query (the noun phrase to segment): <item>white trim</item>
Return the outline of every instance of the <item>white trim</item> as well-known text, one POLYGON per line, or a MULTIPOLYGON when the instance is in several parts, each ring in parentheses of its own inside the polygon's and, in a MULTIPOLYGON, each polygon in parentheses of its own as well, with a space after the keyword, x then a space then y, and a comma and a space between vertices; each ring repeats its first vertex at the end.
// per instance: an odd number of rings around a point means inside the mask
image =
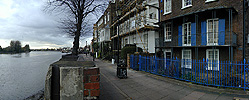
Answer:
POLYGON ((171 42, 171 39, 165 39, 165 42, 171 42))
MULTIPOLYGON (((164 51, 164 63, 165 61, 164 66, 165 70, 167 66, 166 67, 167 63, 167 59, 166 56, 167 58, 166 53, 169 53, 170 52, 172 56, 172 54, 171 49, 166 49, 162 50, 164 51)), ((171 60, 171 57, 170 58, 171 60)))
MULTIPOLYGON (((182 26, 182 46, 191 46, 191 28, 191 22, 186 22, 188 23, 183 23, 182 26), (190 28, 188 28, 187 28, 187 32, 189 32, 190 32, 190 43, 184 44, 184 26, 185 24, 189 24, 190 28), (190 31, 188 30, 189 29, 190 29, 190 31)), ((187 40, 188 38, 188 33, 187 35, 187 40)))
MULTIPOLYGON (((208 63, 207 61, 208 65, 206 69, 207 70, 213 70, 212 64, 211 66, 211 68, 209 64, 213 62, 210 62, 210 58, 208 58, 208 57, 209 53, 207 52, 211 51, 215 51, 212 53, 214 53, 213 57, 214 55, 215 57, 215 53, 217 50, 217 59, 218 57, 217 61, 218 61, 217 69, 214 69, 215 70, 219 71, 219 49, 207 49, 206 52, 206 61, 208 59, 208 63)), ((216 59, 215 58, 215 60, 216 60, 216 59)))
POLYGON ((162 15, 166 15, 171 13, 173 11, 170 11, 165 13, 162 15))
POLYGON ((181 63, 181 67, 188 68, 190 68, 191 70, 192 66, 192 50, 190 49, 185 49, 183 50, 182 51, 182 59, 181 63), (187 61, 187 65, 185 61, 185 64, 183 65, 184 62, 182 61, 187 58, 184 58, 183 54, 184 56, 184 53, 183 52, 186 51, 190 52, 190 58, 186 59, 191 61, 187 61))
POLYGON ((249 35, 248 33, 247 39, 247 43, 249 43, 249 35))
POLYGON ((164 0, 163 6, 164 4, 164 8, 163 11, 164 9, 164 14, 162 15, 164 15, 168 14, 172 12, 172 0, 168 1, 169 3, 170 1, 170 5, 167 5, 171 7, 167 10, 170 10, 166 12, 166 8, 168 8, 166 4, 166 0, 164 0))
MULTIPOLYGON (((172 24, 173 23, 169 22, 165 24, 164 29, 164 42, 170 42, 172 37, 172 24), (169 25, 170 29, 170 38, 166 39, 166 26, 169 25)), ((169 38, 169 33, 168 36, 169 38)))
POLYGON ((184 8, 192 7, 192 0, 191 0, 191 4, 190 5, 186 5, 185 7, 185 3, 184 0, 182 0, 182 8, 180 9, 186 9, 184 8))
POLYGON ((182 9, 188 8, 193 6, 191 5, 186 6, 181 8, 182 9))
MULTIPOLYGON (((218 22, 217 24, 218 28, 217 36, 219 33, 219 19, 218 18, 214 18, 214 19, 207 19, 206 24, 206 34, 207 38, 207 45, 218 45, 219 37, 218 36, 216 37, 217 39, 217 43, 214 43, 215 42, 213 41, 214 42, 212 43, 208 43, 209 42, 208 39, 208 33, 209 35, 208 28, 209 30, 208 26, 208 22, 211 20, 212 20, 214 24, 214 20, 217 20, 218 22)), ((213 28, 213 32, 214 30, 214 25, 212 26, 213 28)), ((214 40, 214 36, 213 35, 213 39, 214 40)))
POLYGON ((206 0, 205 3, 213 2, 214 1, 218 1, 216 0, 206 0))

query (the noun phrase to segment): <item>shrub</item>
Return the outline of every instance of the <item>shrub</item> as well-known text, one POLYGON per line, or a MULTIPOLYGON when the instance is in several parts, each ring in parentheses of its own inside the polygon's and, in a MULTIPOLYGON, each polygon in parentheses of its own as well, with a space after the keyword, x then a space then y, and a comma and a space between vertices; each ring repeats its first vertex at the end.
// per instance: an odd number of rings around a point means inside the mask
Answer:
POLYGON ((136 52, 136 48, 138 52, 142 52, 143 51, 142 48, 134 46, 127 46, 121 49, 121 59, 124 59, 126 64, 127 59, 127 54, 129 53, 130 54, 134 54, 132 53, 136 52))
POLYGON ((107 52, 104 56, 104 58, 103 59, 111 61, 113 57, 113 56, 112 52, 107 52))

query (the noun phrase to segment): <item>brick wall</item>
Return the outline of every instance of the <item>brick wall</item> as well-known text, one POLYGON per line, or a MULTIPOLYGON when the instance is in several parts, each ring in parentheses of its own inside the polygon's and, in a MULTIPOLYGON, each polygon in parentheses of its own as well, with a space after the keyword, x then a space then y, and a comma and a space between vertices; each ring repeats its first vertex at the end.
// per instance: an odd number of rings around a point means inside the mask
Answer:
POLYGON ((84 86, 84 99, 97 99, 99 97, 100 93, 100 82, 99 84, 100 79, 100 75, 99 68, 97 67, 93 67, 89 68, 85 68, 83 73, 84 73, 83 79, 84 78, 83 82, 84 86))
MULTIPOLYGON (((182 7, 182 0, 172 0, 172 12, 168 14, 164 15, 162 14, 164 13, 163 8, 164 7, 163 2, 160 2, 161 0, 159 2, 160 11, 161 10, 163 11, 160 13, 161 21, 169 22, 172 21, 168 19, 177 17, 179 18, 177 18, 173 20, 173 32, 172 36, 178 36, 178 26, 182 24, 183 22, 183 17, 182 17, 178 17, 186 14, 191 14, 190 15, 183 16, 185 17, 187 21, 185 22, 193 22, 195 18, 194 14, 197 14, 199 16, 198 19, 198 28, 197 33, 201 33, 201 21, 203 21, 212 18, 212 14, 211 11, 200 12, 198 11, 203 11, 208 9, 217 8, 221 7, 228 8, 232 7, 236 13, 233 13, 232 26, 232 31, 236 33, 237 35, 237 46, 234 50, 234 58, 232 58, 236 61, 242 61, 243 55, 242 56, 243 40, 243 0, 217 0, 213 2, 205 3, 206 0, 192 0, 192 6, 187 8, 181 9, 182 7), (198 12, 200 13, 195 13, 198 12), (194 13, 192 14, 189 13, 194 13)), ((216 11, 216 17, 218 18, 222 18, 226 20, 226 31, 229 31, 229 19, 228 10, 222 9, 218 10, 214 10, 216 11)), ((246 55, 249 55, 249 50, 248 52, 249 44, 246 44, 246 55)), ((197 45, 200 45, 201 38, 197 38, 197 45)), ((248 30, 246 30, 246 41, 247 39, 248 30)), ((248 21, 246 21, 246 25, 248 25, 248 21)), ((177 41, 172 40, 176 43, 179 41, 177 41)), ((249 58, 248 56, 247 61, 249 58)), ((248 16, 248 15, 249 14, 245 15, 248 16)))

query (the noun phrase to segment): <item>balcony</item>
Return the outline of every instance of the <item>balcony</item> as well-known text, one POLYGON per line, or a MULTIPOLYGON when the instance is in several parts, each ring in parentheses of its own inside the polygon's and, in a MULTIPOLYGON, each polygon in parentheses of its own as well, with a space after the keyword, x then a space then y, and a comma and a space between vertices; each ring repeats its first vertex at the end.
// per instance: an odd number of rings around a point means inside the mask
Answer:
POLYGON ((155 46, 158 47, 182 47, 184 46, 189 47, 193 47, 216 46, 237 46, 237 34, 233 32, 225 31, 227 32, 210 33, 190 34, 192 35, 190 36, 172 36, 171 41, 167 41, 171 39, 169 39, 165 41, 165 39, 164 37, 156 38, 155 46))

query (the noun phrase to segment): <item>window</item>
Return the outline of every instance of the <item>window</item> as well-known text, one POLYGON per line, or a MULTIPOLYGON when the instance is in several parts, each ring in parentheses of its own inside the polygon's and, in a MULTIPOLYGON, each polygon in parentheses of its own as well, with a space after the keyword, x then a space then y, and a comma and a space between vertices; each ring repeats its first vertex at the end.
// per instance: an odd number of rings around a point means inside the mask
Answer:
POLYGON ((142 22, 141 14, 138 14, 138 17, 136 17, 136 26, 141 26, 142 25, 141 20, 142 22))
POLYGON ((182 9, 189 7, 193 6, 192 5, 192 0, 182 0, 182 9))
POLYGON ((130 30, 135 29, 135 21, 133 16, 130 20, 131 22, 130 29, 132 29, 130 30))
POLYGON ((127 43, 128 45, 128 39, 126 37, 124 45, 124 47, 127 43))
POLYGON ((119 32, 119 26, 116 26, 117 33, 116 33, 118 36, 119 32))
POLYGON ((185 49, 187 50, 182 50, 182 67, 186 68, 190 68, 191 69, 192 62, 191 57, 191 50, 189 49, 185 49))
POLYGON ((156 14, 152 12, 149 14, 150 19, 156 19, 156 14))
POLYGON ((219 23, 218 19, 210 19, 208 20, 207 21, 207 45, 218 45, 218 21, 219 23))
POLYGON ((181 26, 183 26, 182 29, 183 34, 182 35, 182 42, 183 46, 191 46, 191 22, 187 23, 186 23, 181 26))
POLYGON ((217 0, 206 0, 205 3, 216 1, 217 0))
POLYGON ((136 38, 137 37, 133 36, 133 41, 135 45, 136 43, 136 38))
POLYGON ((167 23, 164 28, 164 31, 165 41, 171 41, 171 33, 172 35, 171 27, 171 23, 167 23))
POLYGON ((208 66, 207 70, 219 70, 219 49, 207 49, 206 52, 206 57, 208 60, 208 66))
POLYGON ((108 23, 109 21, 110 13, 108 11, 107 15, 107 19, 106 17, 108 23))
POLYGON ((249 35, 248 33, 247 43, 249 43, 249 35))
POLYGON ((147 44, 148 42, 148 34, 144 34, 144 43, 147 44))
POLYGON ((164 14, 167 14, 171 12, 171 0, 164 0, 164 14))

